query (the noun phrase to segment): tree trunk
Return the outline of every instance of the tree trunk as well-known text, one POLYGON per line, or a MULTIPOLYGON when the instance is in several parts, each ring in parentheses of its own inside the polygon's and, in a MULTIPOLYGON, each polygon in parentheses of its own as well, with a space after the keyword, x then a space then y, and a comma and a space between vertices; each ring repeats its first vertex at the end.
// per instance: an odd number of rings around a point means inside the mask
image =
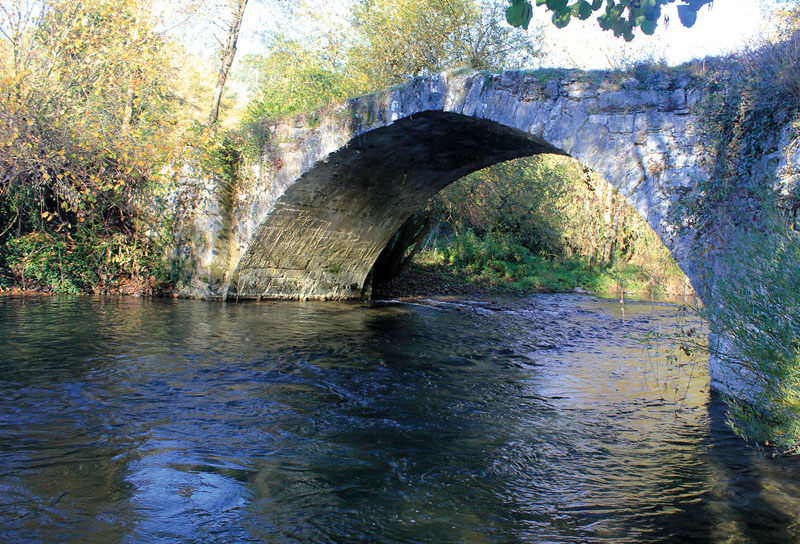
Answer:
POLYGON ((237 42, 241 26, 243 16, 248 0, 232 0, 231 4, 232 10, 232 19, 228 32, 226 41, 221 51, 221 64, 217 82, 214 93, 212 106, 208 120, 208 125, 215 125, 218 119, 221 100, 228 73, 235 57, 237 46, 237 42))

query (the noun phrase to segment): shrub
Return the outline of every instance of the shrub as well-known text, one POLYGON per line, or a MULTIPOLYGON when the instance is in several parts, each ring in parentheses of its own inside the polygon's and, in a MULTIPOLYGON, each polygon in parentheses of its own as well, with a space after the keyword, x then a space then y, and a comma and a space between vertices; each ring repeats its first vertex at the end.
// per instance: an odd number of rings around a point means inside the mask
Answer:
POLYGON ((775 43, 768 43, 748 49, 740 55, 741 61, 741 68, 740 77, 751 84, 756 83, 763 100, 772 100, 776 102, 776 107, 782 101, 792 101, 796 104, 800 104, 800 30, 795 30, 787 37, 775 43))
POLYGON ((787 451, 800 443, 800 240, 792 233, 780 230, 763 234, 753 234, 743 239, 741 247, 749 248, 728 261, 728 274, 725 282, 720 282, 714 289, 712 303, 704 310, 713 331, 723 339, 722 348, 713 351, 736 376, 738 390, 725 399, 730 407, 729 420, 734 430, 747 440, 774 445, 787 451))
POLYGON ((153 277, 160 282, 169 279, 168 266, 156 247, 140 244, 121 233, 109 234, 99 234, 86 227, 71 234, 65 231, 55 232, 37 231, 8 239, 2 249, 7 277, 6 282, 12 281, 23 289, 65 294, 76 294, 91 290, 102 292, 114 290, 123 279, 153 277))

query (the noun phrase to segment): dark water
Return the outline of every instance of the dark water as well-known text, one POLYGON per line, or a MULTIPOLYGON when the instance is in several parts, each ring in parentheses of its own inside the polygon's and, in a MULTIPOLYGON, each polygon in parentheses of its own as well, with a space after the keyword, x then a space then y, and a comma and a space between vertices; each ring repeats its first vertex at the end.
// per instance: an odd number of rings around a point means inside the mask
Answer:
POLYGON ((628 302, 623 317, 619 303, 566 294, 512 299, 404 304, 274 303, 229 305, 191 301, 0 298, 0 542, 538 542, 800 542, 800 460, 771 460, 742 445, 726 430, 719 402, 710 398, 703 362, 667 359, 664 347, 645 352, 637 339, 649 330, 669 333, 684 322, 672 306, 628 302))

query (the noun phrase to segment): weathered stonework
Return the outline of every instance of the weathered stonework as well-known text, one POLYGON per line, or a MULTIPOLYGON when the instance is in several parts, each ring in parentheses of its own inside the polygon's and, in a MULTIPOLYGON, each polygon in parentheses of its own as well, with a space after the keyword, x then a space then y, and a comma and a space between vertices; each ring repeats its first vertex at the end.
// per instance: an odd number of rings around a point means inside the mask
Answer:
POLYGON ((506 160, 543 153, 568 154, 602 175, 629 200, 670 249, 697 289, 703 281, 690 256, 691 239, 671 234, 666 214, 676 189, 690 185, 700 176, 707 176, 696 128, 696 106, 703 93, 690 86, 689 77, 664 75, 653 88, 643 88, 634 78, 617 85, 593 80, 593 74, 575 73, 570 77, 541 82, 537 73, 507 72, 500 74, 475 73, 417 78, 400 87, 346 102, 327 109, 266 125, 268 143, 249 181, 238 187, 228 210, 218 204, 223 188, 212 181, 195 204, 188 254, 193 258, 192 278, 182 289, 184 295, 210 298, 236 296, 250 298, 351 298, 361 296, 374 261, 401 224, 432 195, 468 173, 506 160))
MULTIPOLYGON (((791 199, 796 201, 798 196, 800 196, 800 127, 794 126, 790 126, 785 128, 782 132, 780 140, 779 150, 773 160, 777 160, 777 166, 775 167, 778 194, 785 199, 791 199)), ((796 221, 797 209, 791 210, 796 221)))

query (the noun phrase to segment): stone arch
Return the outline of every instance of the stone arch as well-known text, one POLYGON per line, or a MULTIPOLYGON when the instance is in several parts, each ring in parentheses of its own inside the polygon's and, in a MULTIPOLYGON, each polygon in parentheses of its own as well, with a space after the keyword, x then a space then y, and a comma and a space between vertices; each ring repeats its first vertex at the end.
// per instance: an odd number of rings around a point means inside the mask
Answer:
POLYGON ((529 134, 489 121, 446 112, 423 112, 360 136, 308 171, 279 198, 272 212, 256 232, 252 243, 239 265, 237 292, 241 296, 261 296, 279 298, 355 298, 361 296, 367 277, 380 253, 407 218, 444 187, 472 172, 508 160, 543 153, 563 153, 556 148, 529 134))
MULTIPOLYGON (((671 233, 666 213, 678 190, 703 172, 693 110, 699 96, 681 75, 664 76, 657 85, 644 88, 633 79, 614 83, 595 74, 578 73, 548 81, 541 73, 505 72, 501 74, 477 73, 416 78, 404 86, 352 100, 335 108, 277 122, 268 128, 272 146, 263 153, 261 180, 242 195, 228 222, 207 237, 229 239, 225 251, 207 250, 206 266, 225 292, 218 294, 254 298, 360 298, 365 279, 381 251, 406 218, 440 189, 471 172, 507 160, 544 153, 567 154, 598 173, 626 197, 670 249, 696 289, 701 278, 689 258, 689 239, 671 233)), ((207 241, 206 249, 219 246, 207 241)))

